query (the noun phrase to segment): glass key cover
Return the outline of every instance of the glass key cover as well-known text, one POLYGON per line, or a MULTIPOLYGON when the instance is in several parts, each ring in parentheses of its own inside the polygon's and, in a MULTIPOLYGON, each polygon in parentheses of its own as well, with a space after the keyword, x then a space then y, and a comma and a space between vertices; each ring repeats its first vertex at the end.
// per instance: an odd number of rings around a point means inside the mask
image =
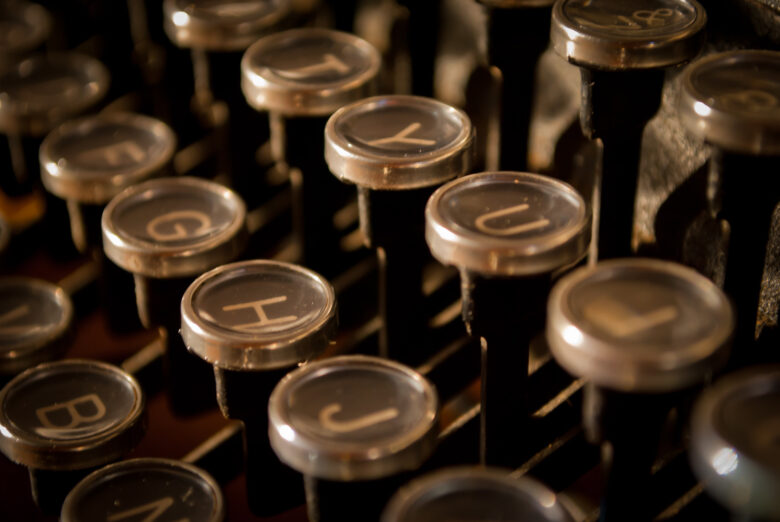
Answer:
POLYGON ((58 470, 83 469, 101 465, 119 458, 135 447, 145 431, 144 396, 139 384, 131 375, 112 365, 98 361, 70 359, 57 362, 41 364, 22 373, 9 382, 0 392, 0 450, 12 461, 32 468, 58 470))
POLYGON ((706 23, 706 11, 696 0, 570 0, 559 0, 553 7, 551 30, 551 42, 556 53, 569 61, 578 65, 597 69, 612 70, 646 69, 673 66, 691 59, 701 50, 704 40, 704 30, 706 23))
POLYGON ((711 55, 696 61, 685 69, 682 76, 682 86, 679 102, 680 115, 685 126, 693 133, 717 147, 742 154, 780 155, 780 52, 756 50, 740 50, 711 55))
POLYGON ((176 140, 172 130, 162 121, 138 114, 124 113, 106 113, 65 123, 49 133, 41 144, 40 153, 41 174, 44 185, 49 191, 61 198, 91 204, 104 204, 126 187, 144 180, 161 169, 171 161, 176 145, 176 140))
POLYGON ((119 520, 170 520, 196 522, 222 522, 225 518, 225 504, 220 487, 208 473, 190 464, 175 460, 158 458, 139 458, 108 465, 92 473, 80 482, 68 495, 62 507, 61 522, 101 522, 119 520))
POLYGON ((249 105, 260 111, 274 111, 287 116, 327 116, 342 106, 372 94, 381 59, 379 53, 371 44, 354 35, 337 31, 315 28, 288 30, 264 37, 253 44, 245 53, 241 63, 242 89, 249 105))
POLYGON ((0 374, 11 375, 35 365, 59 357, 67 346, 65 341, 71 328, 74 312, 70 297, 58 286, 42 280, 20 277, 2 277, 0 281, 0 374))
POLYGON ((543 175, 512 172, 487 172, 463 177, 440 187, 430 198, 426 207, 426 240, 434 257, 444 264, 452 265, 484 275, 505 276, 540 274, 553 271, 571 264, 580 259, 586 252, 590 239, 591 219, 589 210, 582 197, 568 184, 543 175))
POLYGON ((725 363, 735 320, 732 308, 725 294, 710 281, 691 269, 675 263, 648 259, 621 259, 601 262, 593 267, 581 268, 562 278, 553 288, 549 297, 546 335, 551 351, 557 362, 572 374, 589 379, 596 385, 617 391, 657 393, 675 391, 703 382, 706 377, 725 363))
POLYGON ((326 126, 325 158, 332 173, 343 181, 376 190, 404 190, 437 185, 468 172, 473 160, 474 131, 468 116, 460 110, 431 98, 397 95, 367 98, 342 108, 332 115, 326 126))
POLYGON ((109 203, 102 216, 103 245, 107 256, 119 266, 132 273, 159 278, 186 277, 200 274, 209 269, 234 260, 243 248, 247 238, 245 219, 246 209, 243 200, 231 190, 217 183, 197 178, 179 177, 150 180, 131 187, 122 192, 109 203))
POLYGON ((294 366, 318 355, 327 348, 335 334, 337 321, 335 292, 331 284, 318 274, 308 269, 293 264, 266 260, 253 260, 221 266, 196 279, 188 289, 182 300, 182 336, 188 349, 203 359, 221 368, 236 370, 262 370, 294 366))
POLYGON ((405 470, 417 468, 432 452, 436 439, 438 415, 437 395, 434 388, 425 378, 406 366, 381 358, 357 355, 336 357, 309 364, 287 375, 275 388, 269 401, 269 435, 271 444, 279 459, 305 475, 339 481, 368 480, 389 476, 405 470))

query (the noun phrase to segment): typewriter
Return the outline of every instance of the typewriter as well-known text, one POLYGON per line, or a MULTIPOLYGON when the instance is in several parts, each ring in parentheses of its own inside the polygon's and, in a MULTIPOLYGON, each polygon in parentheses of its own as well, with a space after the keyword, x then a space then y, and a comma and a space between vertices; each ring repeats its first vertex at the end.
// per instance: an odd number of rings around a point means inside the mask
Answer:
POLYGON ((175 0, 4 0, 0 6, 0 256, 0 520, 213 521, 423 521, 482 520, 619 521, 780 520, 780 379, 777 320, 779 288, 775 171, 780 151, 780 4, 774 0, 175 0))

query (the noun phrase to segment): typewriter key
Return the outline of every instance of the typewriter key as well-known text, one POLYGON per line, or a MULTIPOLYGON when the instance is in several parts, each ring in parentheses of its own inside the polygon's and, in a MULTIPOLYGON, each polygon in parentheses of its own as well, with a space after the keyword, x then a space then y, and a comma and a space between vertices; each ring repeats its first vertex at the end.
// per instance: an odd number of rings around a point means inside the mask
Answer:
POLYGON ((365 99, 340 109, 329 120, 325 130, 325 158, 332 173, 342 181, 357 185, 361 229, 367 243, 378 250, 380 274, 380 308, 383 321, 380 337, 380 354, 406 362, 418 362, 426 356, 421 341, 425 317, 420 305, 422 301, 422 270, 429 255, 424 240, 424 204, 437 186, 470 170, 473 154, 474 132, 469 119, 464 112, 432 99, 408 96, 383 96, 365 99))
POLYGON ((109 75, 107 69, 95 59, 73 52, 63 54, 35 55, 22 61, 0 73, 0 132, 7 136, 13 168, 8 170, 15 175, 15 180, 3 180, 7 190, 17 191, 30 185, 29 175, 37 170, 37 158, 39 143, 36 139, 23 141, 22 137, 40 138, 61 122, 82 113, 102 99, 108 89, 109 75))
POLYGON ((290 12, 291 4, 289 0, 232 0, 228 1, 198 0, 165 0, 163 4, 164 16, 164 27, 167 35, 178 47, 217 51, 233 51, 244 50, 281 21, 290 12))
POLYGON ((580 68, 582 76, 582 100, 580 118, 584 133, 591 139, 600 139, 603 145, 602 168, 600 183, 600 212, 598 216, 598 258, 620 257, 632 254, 633 221, 642 135, 645 125, 656 113, 660 105, 665 67, 675 66, 693 58, 703 46, 706 12, 696 0, 643 0, 628 2, 621 0, 558 0, 553 9, 551 35, 552 44, 557 53, 580 68))
MULTIPOLYGON (((232 191, 216 183, 194 178, 182 177, 150 180, 124 190, 107 205, 102 217, 103 247, 108 258, 120 267, 134 275, 137 306, 143 324, 148 327, 163 326, 170 335, 177 332, 181 324, 180 299, 193 279, 207 270, 235 259, 244 247, 247 237, 245 221, 246 210, 243 201, 232 191)), ((172 406, 181 413, 200 409, 204 404, 213 404, 213 373, 210 367, 187 353, 179 338, 170 337, 167 352, 172 406), (212 387, 204 384, 212 381, 212 387)))
POLYGON ((471 333, 484 339, 482 354, 481 433, 480 450, 481 460, 492 465, 517 466, 523 456, 524 425, 527 414, 525 382, 528 374, 529 348, 532 338, 544 328, 543 311, 554 275, 582 258, 587 251, 591 229, 590 214, 582 197, 569 185, 542 175, 508 172, 491 172, 471 175, 448 183, 434 193, 426 208, 426 239, 435 258, 445 264, 458 267, 461 274, 463 319, 471 333))
POLYGON ((53 284, 41 280, 18 277, 2 277, 0 281, 0 380, 4 381, 23 370, 43 362, 57 358, 65 352, 69 344, 74 311, 70 297, 60 288, 53 284))
POLYGON ((512 172, 487 172, 469 176, 450 182, 436 191, 426 207, 426 237, 433 256, 444 264, 456 266, 460 270, 463 313, 463 319, 470 333, 483 338, 482 357, 481 429, 480 454, 482 461, 493 465, 516 466, 523 455, 524 421, 527 415, 525 381, 528 375, 528 352, 532 337, 544 329, 543 312, 554 274, 585 256, 590 236, 590 214, 581 196, 567 184, 544 176, 512 172))
POLYGON ((304 474, 309 518, 314 522, 345 520, 377 520, 389 497, 405 481, 409 472, 419 467, 432 452, 436 441, 438 418, 438 403, 436 391, 425 378, 403 365, 380 358, 364 356, 343 356, 309 364, 287 375, 274 389, 269 402, 269 435, 272 447, 282 461, 304 474))
POLYGON ((120 458, 134 448, 145 432, 144 396, 138 383, 133 377, 115 366, 97 361, 81 360, 67 360, 59 362, 45 363, 29 369, 11 380, 0 392, 0 449, 11 461, 29 467, 33 498, 43 511, 50 514, 59 513, 63 501, 69 490, 92 470, 120 458))
POLYGON ((106 466, 92 473, 81 481, 68 495, 63 504, 60 521, 65 522, 74 522, 134 520, 145 515, 147 520, 172 520, 196 522, 222 522, 226 517, 225 503, 221 489, 212 477, 202 469, 179 461, 159 458, 141 458, 127 460, 106 466))
POLYGON ((547 337, 552 354, 561 366, 572 374, 590 380, 585 390, 583 419, 588 437, 611 450, 603 466, 609 470, 602 507, 602 521, 650 520, 646 503, 650 470, 656 454, 662 426, 670 408, 706 380, 726 362, 734 321, 732 310, 726 297, 712 282, 690 269, 670 262, 645 259, 605 261, 591 268, 582 268, 565 277, 554 286, 548 302, 547 337))
POLYGON ((714 146, 710 167, 713 181, 719 185, 718 195, 712 202, 713 210, 729 223, 730 228, 724 286, 726 293, 734 299, 738 316, 737 323, 736 345, 741 348, 732 355, 739 359, 749 360, 756 355, 750 348, 756 339, 756 326, 766 253, 774 209, 780 199, 780 185, 776 179, 780 153, 780 53, 768 51, 734 51, 706 57, 689 66, 683 73, 679 106, 682 121, 690 131, 714 146))
MULTIPOLYGON (((228 175, 232 186, 244 197, 251 198, 266 188, 258 180, 258 167, 255 156, 259 144, 267 140, 268 120, 262 115, 248 111, 238 81, 220 81, 226 76, 234 80, 239 67, 243 52, 260 37, 277 31, 291 10, 291 0, 164 0, 163 5, 163 26, 168 37, 177 47, 189 50, 194 85, 182 85, 195 91, 190 107, 182 107, 186 115, 176 119, 183 128, 192 108, 199 118, 201 125, 208 134, 205 138, 213 147, 219 172, 228 175)), ((183 76, 190 64, 179 63, 183 76)), ((177 78, 171 78, 173 84, 177 78)))
POLYGON ((698 399, 692 417, 692 432, 690 456, 692 467, 707 492, 735 515, 735 520, 753 521, 766 520, 780 520, 780 503, 777 498, 780 487, 780 378, 780 368, 776 366, 756 367, 726 376, 717 382, 698 399))
POLYGON ((344 105, 372 94, 380 65, 380 54, 371 44, 353 35, 331 30, 308 28, 286 31, 262 38, 248 49, 242 61, 242 89, 250 106, 260 111, 268 111, 271 121, 271 139, 278 158, 302 172, 302 180, 294 183, 294 225, 304 264, 329 276, 339 254, 338 237, 332 223, 332 215, 348 200, 349 192, 329 175, 323 156, 324 143, 323 130, 328 116, 344 105))
POLYGON ((16 62, 28 54, 40 48, 49 36, 52 22, 50 13, 40 5, 24 1, 16 1, 12 2, 4 2, 0 7, 0 27, 4 28, 0 36, 0 68, 4 68, 16 62))
POLYGON ((252 511, 260 515, 277 513, 303 502, 302 478, 299 474, 282 465, 270 448, 268 440, 268 420, 266 406, 273 388, 286 373, 323 352, 334 337, 337 322, 335 292, 332 286, 318 274, 296 265, 272 261, 257 260, 236 263, 219 267, 201 276, 189 287, 182 300, 181 309, 182 317, 181 332, 185 344, 191 352, 213 365, 217 388, 217 400, 224 416, 244 421, 248 462, 248 497, 252 511))
POLYGON ((527 162, 529 131, 534 93, 534 79, 538 61, 548 45, 552 0, 477 0, 485 7, 488 56, 488 63, 498 68, 501 72, 499 124, 499 168, 503 170, 526 170, 527 162))
POLYGON ((137 114, 119 113, 106 113, 65 123, 47 135, 40 147, 40 161, 42 182, 49 192, 67 201, 74 241, 81 251, 101 244, 100 215, 105 204, 123 189, 139 182, 162 170, 171 161, 175 148, 175 136, 166 124, 158 120, 137 114))
POLYGON ((515 478, 498 469, 461 467, 443 470, 422 477, 411 482, 396 493, 382 514, 381 522, 447 522, 455 520, 481 521, 488 522, 507 520, 542 522, 574 522, 572 518, 553 492, 536 480, 526 477, 515 478))

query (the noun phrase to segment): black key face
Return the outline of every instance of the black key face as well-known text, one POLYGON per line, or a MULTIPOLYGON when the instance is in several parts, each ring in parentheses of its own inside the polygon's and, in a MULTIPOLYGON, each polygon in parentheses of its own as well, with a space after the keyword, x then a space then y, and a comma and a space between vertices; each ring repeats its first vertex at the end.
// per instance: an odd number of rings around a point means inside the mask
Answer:
POLYGON ((39 5, 21 1, 23 2, 4 2, 0 7, 0 57, 28 51, 38 47, 48 37, 51 21, 49 13, 39 5))
POLYGON ((284 31, 260 39, 247 50, 242 61, 242 88, 248 102, 258 110, 274 110, 286 115, 327 115, 349 102, 363 98, 369 94, 380 64, 379 54, 369 43, 353 35, 331 30, 309 28, 284 31))
POLYGON ((72 441, 102 434, 120 425, 134 409, 137 401, 136 390, 107 372, 70 371, 50 372, 45 375, 31 378, 10 390, 3 404, 8 419, 20 431, 42 439, 57 441, 72 441))
POLYGON ((560 281, 553 290, 548 305, 548 339, 556 359, 574 373, 609 387, 633 386, 652 389, 675 388, 695 383, 723 361, 733 325, 732 310, 724 294, 710 282, 691 270, 676 264, 649 260, 621 260, 601 263, 592 269, 581 269, 560 281))
POLYGON ((196 467, 172 460, 162 459, 132 459, 105 467, 84 479, 68 497, 64 505, 62 518, 63 522, 90 521, 100 522, 126 520, 212 522, 224 520, 224 507, 221 490, 211 477, 196 467))
POLYGON ((0 113, 15 114, 22 116, 34 115, 56 121, 56 115, 52 113, 59 109, 59 118, 63 114, 71 114, 91 105, 101 98, 107 88, 109 75, 101 63, 91 58, 74 53, 60 55, 41 55, 25 60, 0 76, 0 113))
POLYGON ((211 194, 186 191, 157 193, 152 199, 147 199, 142 196, 136 199, 123 201, 116 209, 114 216, 116 226, 122 235, 145 243, 184 248, 216 236, 227 229, 235 219, 234 211, 211 194))
POLYGON ((24 351, 43 349, 50 343, 59 338, 69 328, 73 315, 73 308, 70 300, 60 288, 44 281, 22 278, 1 278, 0 283, 0 361, 24 356, 24 351))
POLYGON ((158 121, 148 119, 134 118, 123 121, 108 117, 96 117, 77 127, 70 127, 70 132, 64 135, 60 135, 58 140, 50 143, 47 155, 60 171, 71 173, 75 176, 94 176, 101 173, 104 177, 144 168, 151 164, 159 164, 162 158, 172 153, 172 141, 163 139, 156 131, 158 121))
POLYGON ((271 81, 276 81, 308 87, 347 83, 367 72, 373 65, 371 59, 364 54, 361 49, 346 41, 334 39, 323 33, 313 31, 310 35, 302 31, 292 34, 282 33, 285 37, 278 35, 262 51, 251 55, 251 66, 260 75, 266 77, 271 81))
POLYGON ((307 269, 292 264, 269 261, 247 261, 218 268, 195 281, 184 296, 182 308, 183 321, 182 332, 186 344, 197 354, 222 367, 241 369, 259 369, 277 366, 290 366, 314 356, 326 348, 335 327, 335 294, 330 284, 317 274, 307 269), (215 347, 220 353, 213 361, 210 353, 215 347))
POLYGON ((563 12, 571 26, 584 33, 611 36, 623 36, 629 39, 636 38, 654 38, 670 36, 683 30, 695 23, 697 16, 697 9, 687 0, 639 0, 628 2, 621 0, 566 0, 563 4, 563 12))
POLYGON ((434 99, 410 96, 385 96, 364 99, 333 114, 326 127, 326 159, 332 172, 344 181, 379 190, 398 190, 439 184, 468 171, 471 161, 473 134, 471 123, 464 113, 434 99))
POLYGON ((571 263, 583 255, 588 243, 590 219, 584 200, 572 187, 550 178, 537 175, 517 173, 485 173, 465 177, 452 182, 437 190, 429 202, 426 213, 428 242, 433 254, 442 262, 471 269, 480 272, 494 273, 503 270, 507 273, 526 273, 550 271, 571 263))
POLYGON ((372 103, 365 109, 356 107, 341 114, 335 125, 335 132, 357 153, 364 151, 369 154, 388 157, 388 161, 434 153, 450 147, 458 138, 463 139, 464 128, 463 121, 446 105, 430 100, 418 98, 397 99, 389 98, 386 102, 380 101, 372 103))
POLYGON ((96 116, 65 124, 48 135, 41 147, 42 178, 48 189, 60 197, 88 202, 105 202, 130 184, 139 181, 163 167, 172 157, 175 146, 175 138, 169 127, 160 121, 145 116, 129 114, 109 114, 96 116))
MULTIPOLYGON (((397 454, 429 437, 436 418, 436 397, 431 385, 414 372, 396 363, 372 357, 353 356, 335 358, 309 365, 289 375, 275 390, 270 400, 269 415, 275 432, 281 437, 274 446, 281 459, 302 472, 322 477, 339 476, 337 470, 354 466, 347 474, 356 477, 362 472, 357 468, 362 464, 378 468, 387 475, 390 468, 398 468, 386 462, 403 458, 397 454), (298 462, 300 450, 312 457, 311 463, 298 462), (381 456, 365 463, 361 462, 372 451, 381 456), (294 443, 288 448, 285 441, 294 443)), ((410 465, 405 461, 400 468, 410 465)), ((369 473, 379 472, 372 469, 369 473)))
POLYGON ((499 470, 472 468, 454 468, 425 476, 411 483, 398 493, 389 504, 383 515, 382 522, 482 522, 505 521, 570 522, 572 518, 556 499, 555 494, 540 483, 528 478, 514 478, 499 470))
POLYGON ((78 360, 65 360, 37 366, 17 376, 3 389, 0 401, 1 406, 0 425, 3 436, 0 441, 2 451, 12 460, 29 466, 56 469, 79 469, 106 462, 130 450, 143 430, 142 417, 144 401, 140 387, 134 379, 117 367, 96 361, 78 360))

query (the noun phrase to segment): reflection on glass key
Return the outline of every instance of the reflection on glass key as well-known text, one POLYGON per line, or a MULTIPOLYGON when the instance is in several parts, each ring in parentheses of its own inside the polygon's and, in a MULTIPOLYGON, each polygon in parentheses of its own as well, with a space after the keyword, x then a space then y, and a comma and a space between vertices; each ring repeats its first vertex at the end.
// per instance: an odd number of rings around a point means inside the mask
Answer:
POLYGON ((40 47, 49 36, 52 22, 50 13, 44 8, 38 4, 24 1, 16 1, 12 2, 4 2, 0 7, 0 66, 7 66, 21 58, 26 54, 40 47))
POLYGON ((138 382, 131 376, 115 366, 96 361, 72 359, 53 363, 46 363, 27 370, 8 383, 0 394, 0 449, 10 460, 29 467, 34 499, 41 509, 48 513, 58 513, 66 494, 74 484, 93 469, 119 459, 135 447, 145 431, 145 400, 138 382))
POLYGON ((473 522, 490 522, 504 520, 525 520, 537 522, 573 522, 572 517, 557 498, 554 492, 532 478, 510 476, 504 471, 494 468, 477 468, 464 467, 446 469, 426 475, 409 483, 396 493, 382 515, 381 522, 447 522, 458 520, 473 522))
POLYGON ((63 354, 69 343, 74 312, 70 297, 60 288, 52 284, 41 280, 19 277, 2 277, 0 281, 0 375, 7 377, 42 362, 57 358, 63 354))
POLYGON ((375 520, 404 473, 418 468, 432 452, 436 441, 438 410, 437 394, 430 383, 417 373, 403 365, 374 357, 360 356, 342 356, 310 364, 286 376, 274 390, 269 402, 269 434, 272 447, 281 460, 305 475, 309 519, 325 522, 348 519, 375 520))
POLYGON ((124 461, 106 466, 92 473, 81 481, 68 495, 62 507, 61 520, 65 522, 117 522, 123 520, 175 520, 197 522, 222 522, 226 516, 226 507, 221 488, 207 472, 192 465, 175 460, 156 458, 139 458, 124 461))
POLYGON ((588 379, 584 397, 583 421, 591 442, 610 445, 611 450, 603 454, 603 466, 607 473, 605 494, 601 507, 601 520, 650 520, 647 487, 665 420, 670 409, 688 396, 726 363, 734 325, 734 314, 726 296, 710 281, 687 267, 660 260, 637 259, 604 261, 592 268, 582 268, 561 279, 552 290, 548 303, 547 338, 552 354, 562 367, 576 376, 588 379))
POLYGON ((708 493, 731 512, 735 519, 754 520, 775 520, 780 518, 780 504, 776 493, 780 490, 780 368, 776 366, 755 367, 723 377, 698 398, 691 420, 691 448, 690 457, 692 468, 708 493))

